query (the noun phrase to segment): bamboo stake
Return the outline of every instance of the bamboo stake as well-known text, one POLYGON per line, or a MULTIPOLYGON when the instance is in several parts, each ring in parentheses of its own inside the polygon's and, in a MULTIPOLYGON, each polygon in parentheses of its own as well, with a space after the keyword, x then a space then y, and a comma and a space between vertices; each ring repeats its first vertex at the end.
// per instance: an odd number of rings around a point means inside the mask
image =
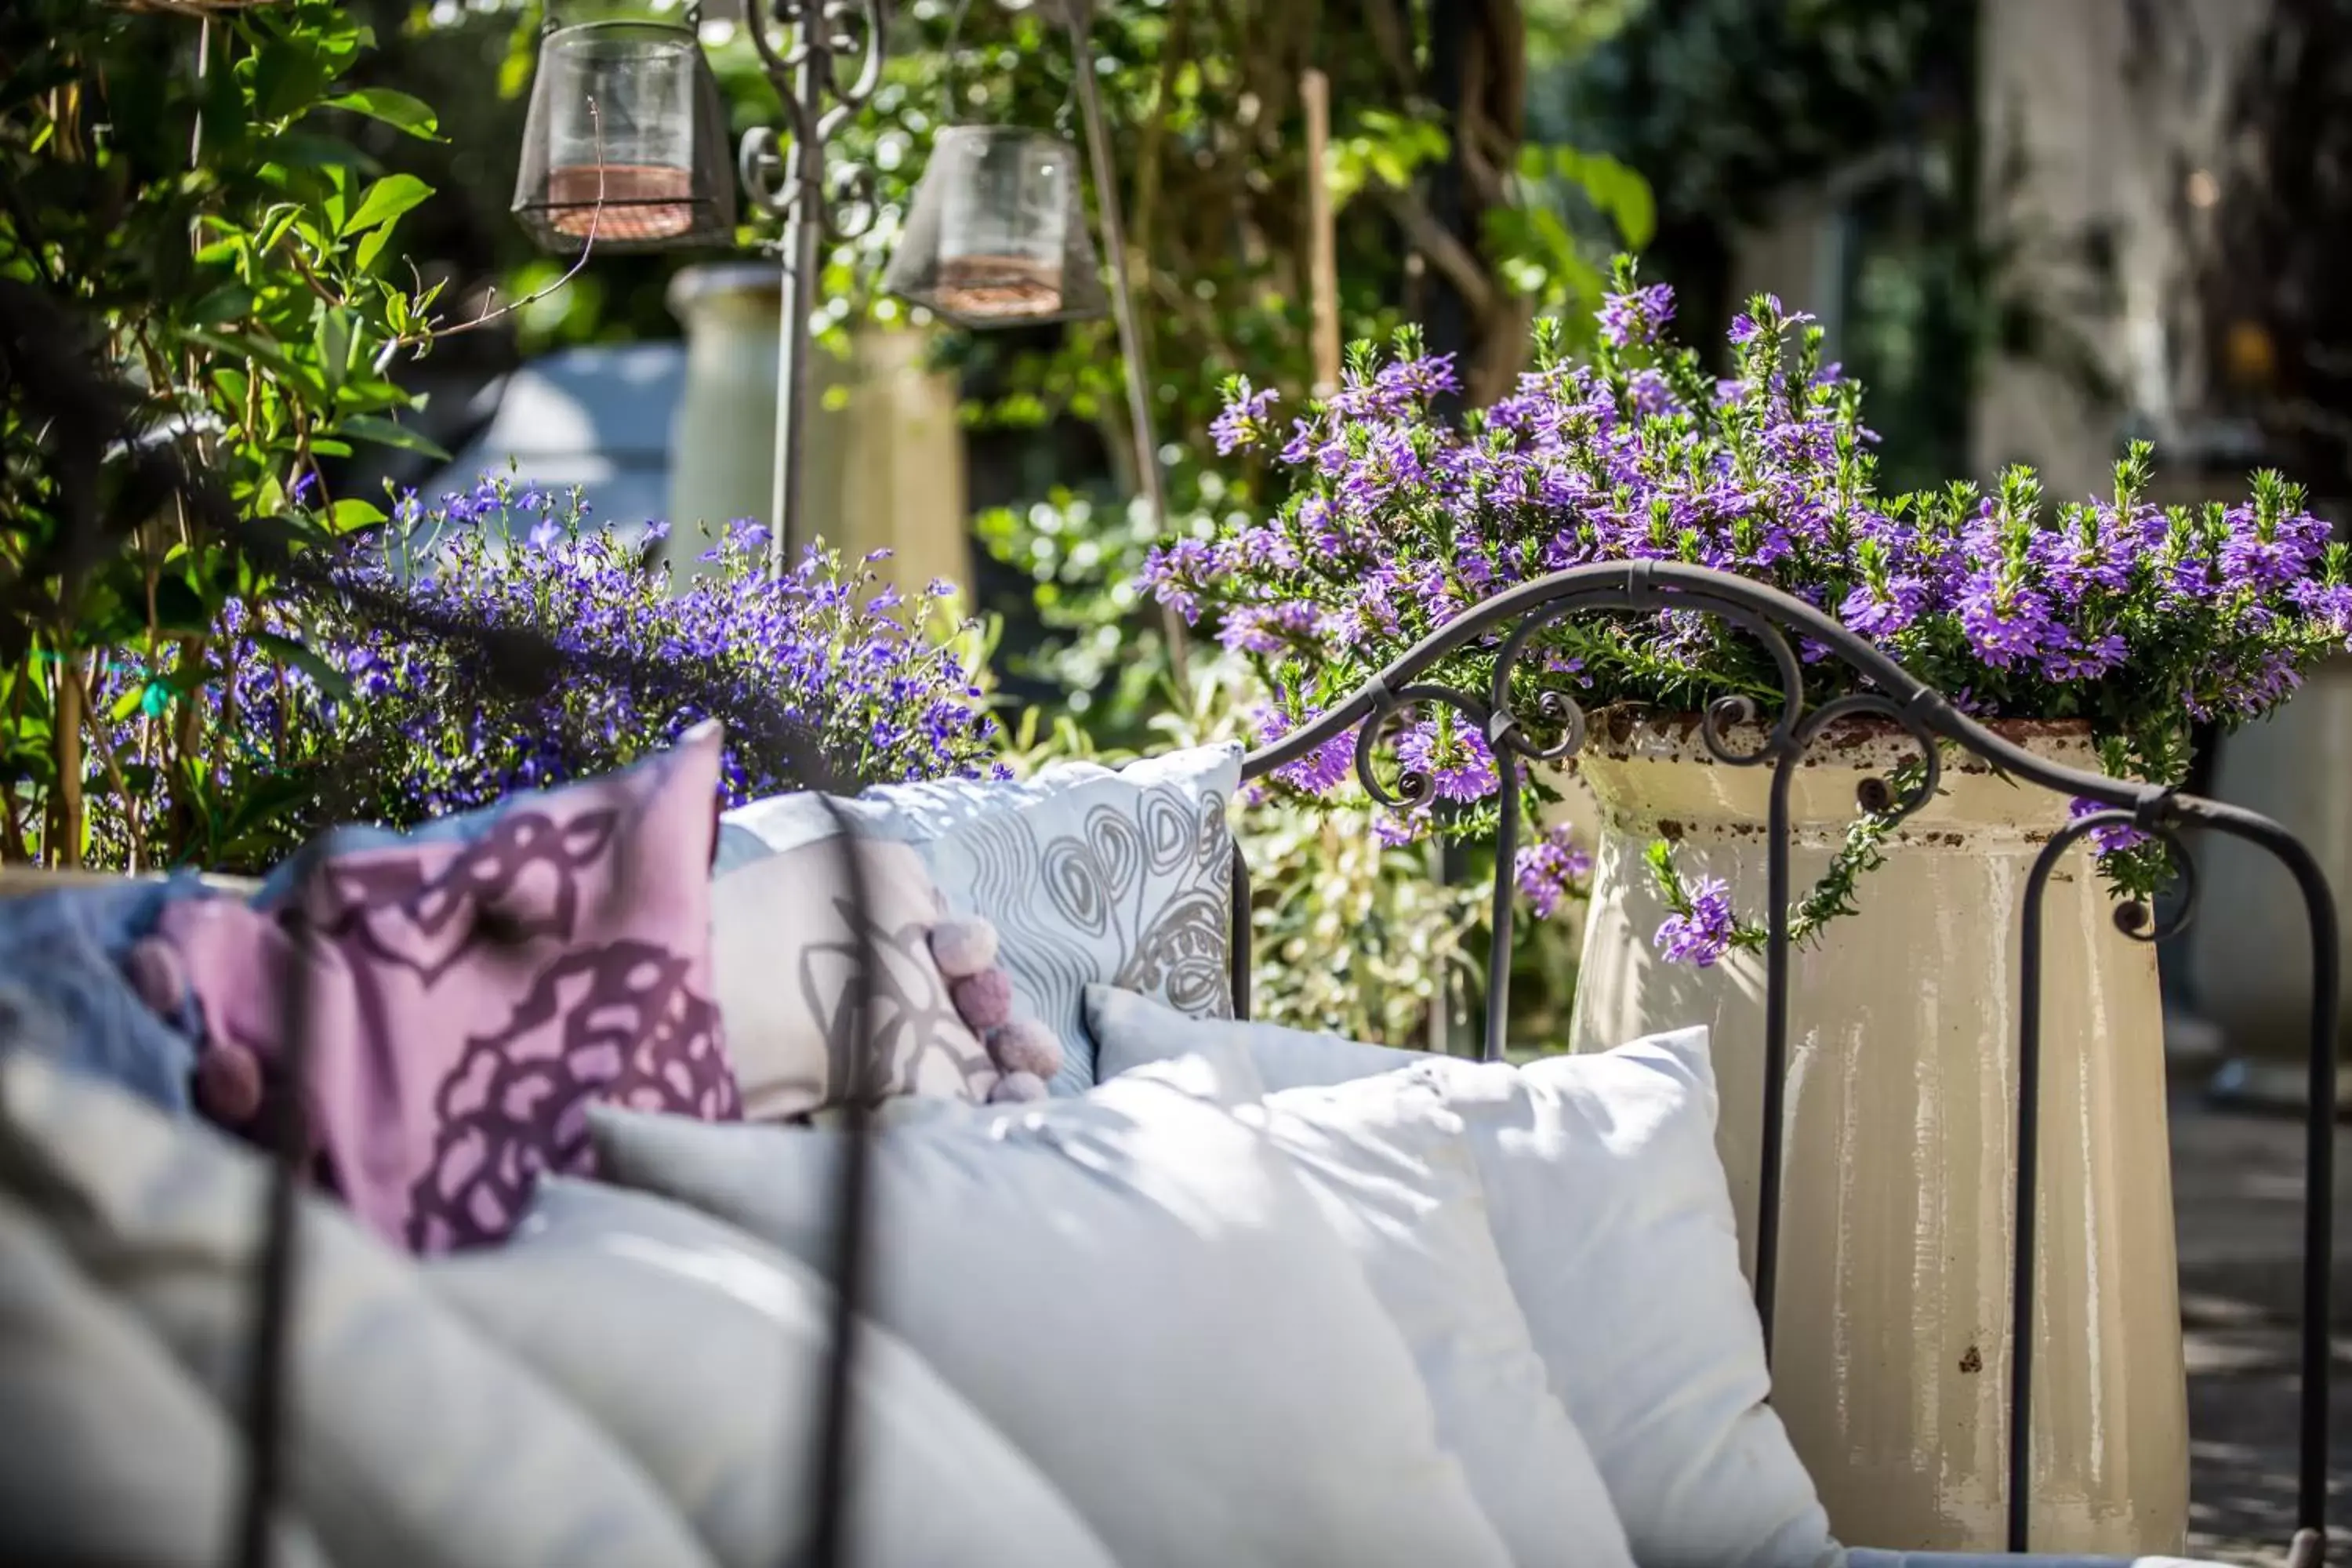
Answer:
POLYGON ((1328 78, 1320 70, 1309 69, 1301 77, 1300 92, 1307 121, 1307 184, 1310 239, 1309 280, 1316 396, 1327 396, 1337 390, 1342 363, 1336 261, 1335 223, 1327 179, 1327 162, 1329 135, 1329 89, 1328 78))

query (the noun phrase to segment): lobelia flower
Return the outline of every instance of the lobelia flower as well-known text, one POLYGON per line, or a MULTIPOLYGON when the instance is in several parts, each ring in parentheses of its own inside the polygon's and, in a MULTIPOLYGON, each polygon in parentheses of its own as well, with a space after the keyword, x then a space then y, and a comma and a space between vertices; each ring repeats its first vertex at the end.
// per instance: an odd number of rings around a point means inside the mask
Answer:
MULTIPOLYGON (((805 785, 801 765, 818 759, 844 778, 879 782, 981 773, 993 760, 995 728, 957 628, 943 628, 902 598, 866 564, 848 570, 830 552, 812 549, 780 582, 768 581, 765 527, 735 524, 711 553, 715 569, 673 595, 667 574, 643 570, 639 546, 582 524, 576 494, 530 521, 519 548, 503 543, 511 508, 501 480, 488 479, 432 509, 400 501, 394 540, 354 543, 335 560, 324 587, 284 593, 261 608, 231 603, 214 633, 222 673, 199 694, 227 768, 311 782, 315 799, 277 827, 291 842, 330 820, 367 819, 401 826, 492 801, 511 790, 608 771, 667 744, 704 717, 727 723, 724 793, 729 805, 805 785), (555 648, 558 660, 534 689, 518 693, 493 679, 491 636, 534 632, 555 648), (387 600, 394 610, 485 635, 409 637, 362 601, 387 600), (349 686, 334 691, 272 650, 299 643, 349 686), (821 760, 786 745, 778 720, 806 725, 821 760)), ((137 716, 124 725, 119 747, 135 755, 137 716)), ((114 677, 111 704, 142 675, 114 677)), ((100 833, 126 837, 127 824, 97 823, 100 833)))

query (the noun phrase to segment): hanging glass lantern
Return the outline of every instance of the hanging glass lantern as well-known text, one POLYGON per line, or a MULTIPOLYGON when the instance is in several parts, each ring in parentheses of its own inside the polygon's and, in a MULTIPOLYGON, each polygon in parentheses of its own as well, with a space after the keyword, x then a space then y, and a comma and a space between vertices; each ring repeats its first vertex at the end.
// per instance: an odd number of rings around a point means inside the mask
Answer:
POLYGON ((513 210, 543 247, 574 253, 592 241, 598 249, 648 249, 722 243, 731 239, 736 221, 735 178, 720 92, 699 45, 694 7, 683 26, 643 21, 614 21, 551 27, 543 40, 530 109, 513 210))
POLYGON ((1109 308, 1080 195, 1078 154, 1068 142, 1043 132, 1011 127, 958 126, 940 132, 911 205, 905 232, 883 276, 883 289, 965 327, 1010 326, 1099 316, 1109 308))

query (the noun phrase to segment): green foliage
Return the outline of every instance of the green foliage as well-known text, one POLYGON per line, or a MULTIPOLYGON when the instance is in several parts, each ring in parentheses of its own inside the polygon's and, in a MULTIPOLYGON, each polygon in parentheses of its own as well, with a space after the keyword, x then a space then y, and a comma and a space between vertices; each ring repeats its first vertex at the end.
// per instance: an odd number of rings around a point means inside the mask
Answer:
POLYGON ((82 432, 83 441, 58 439, 45 397, 14 365, 0 384, 0 578, 34 613, 24 656, 0 674, 7 789, 0 856, 76 865, 87 846, 86 786, 171 801, 165 842, 140 846, 150 861, 176 858, 201 816, 221 815, 204 758, 190 749, 195 694, 216 675, 206 634, 227 598, 270 592, 251 561, 178 510, 126 516, 128 456, 143 443, 171 442, 247 520, 276 520, 274 537, 300 545, 383 520, 367 501, 324 495, 320 465, 362 443, 415 444, 395 417, 413 402, 388 374, 396 355, 430 347, 436 294, 387 255, 403 218, 432 193, 412 175, 386 173, 348 134, 370 120, 417 139, 437 134, 434 111, 411 95, 347 83, 373 37, 335 0, 288 0, 199 23, 77 0, 17 0, 0 21, 0 278, 26 293, 142 398, 127 430, 82 432), (142 722, 127 753, 86 722, 92 686, 129 664, 142 722), (126 548, 85 537, 107 518, 131 531, 126 548))

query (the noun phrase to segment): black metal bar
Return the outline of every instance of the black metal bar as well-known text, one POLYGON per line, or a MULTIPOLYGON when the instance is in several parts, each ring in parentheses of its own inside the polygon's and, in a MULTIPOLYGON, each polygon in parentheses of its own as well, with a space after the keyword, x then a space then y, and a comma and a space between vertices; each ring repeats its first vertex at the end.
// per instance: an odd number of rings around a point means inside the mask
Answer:
POLYGON ((1251 1016, 1252 945, 1253 941, 1250 872, 1238 839, 1233 845, 1230 877, 1231 904, 1229 918, 1229 973, 1234 1017, 1245 1021, 1251 1016))
POLYGON ((2036 1283, 2039 1097, 2041 1084, 2042 1013, 2044 904, 2048 881, 2059 862, 2079 839, 2102 826, 2129 826, 2130 813, 2104 811, 2075 821, 2053 836, 2038 854, 2025 886, 2021 925, 2021 1011, 2017 1079, 2010 1328, 2007 1549, 2014 1553, 2027 1551, 2031 1496, 2032 1386, 2034 1345, 2032 1318, 2036 1283))
POLYGON ((1500 809, 1491 893, 1490 938, 1487 969, 1482 1059, 1487 1062, 1504 1061, 1506 1054, 1516 884, 1514 869, 1519 837, 1521 805, 1517 763, 1498 744, 1493 749, 1499 779, 1504 781, 1498 794, 1500 809))
POLYGON ((1774 766, 1769 798, 1767 863, 1767 973, 1754 1290, 1768 1370, 1770 1364, 1774 1335, 1785 1120, 1785 1081, 1787 1067, 1790 865, 1790 794, 1801 752, 1792 749, 1783 752, 1774 766))
POLYGON ((819 1427, 816 1513, 807 1562, 843 1568, 856 1561, 851 1504, 855 1482, 855 1375, 869 1279, 873 1134, 868 1126, 868 1062, 876 1017, 875 930, 867 919, 864 859, 856 850, 855 826, 830 798, 820 796, 833 822, 852 908, 856 964, 848 1093, 844 1101, 843 1160, 836 1205, 832 1347, 819 1427))
POLYGON ((308 1092, 314 1050, 308 1023, 311 993, 308 966, 297 962, 283 1003, 288 1035, 283 1043, 284 1100, 277 1107, 256 1300, 246 1372, 244 1422, 246 1475, 236 1526, 235 1562, 242 1568, 268 1568, 273 1522, 286 1480, 287 1435, 293 1371, 289 1352, 298 1279, 300 1189, 310 1161, 308 1092))

